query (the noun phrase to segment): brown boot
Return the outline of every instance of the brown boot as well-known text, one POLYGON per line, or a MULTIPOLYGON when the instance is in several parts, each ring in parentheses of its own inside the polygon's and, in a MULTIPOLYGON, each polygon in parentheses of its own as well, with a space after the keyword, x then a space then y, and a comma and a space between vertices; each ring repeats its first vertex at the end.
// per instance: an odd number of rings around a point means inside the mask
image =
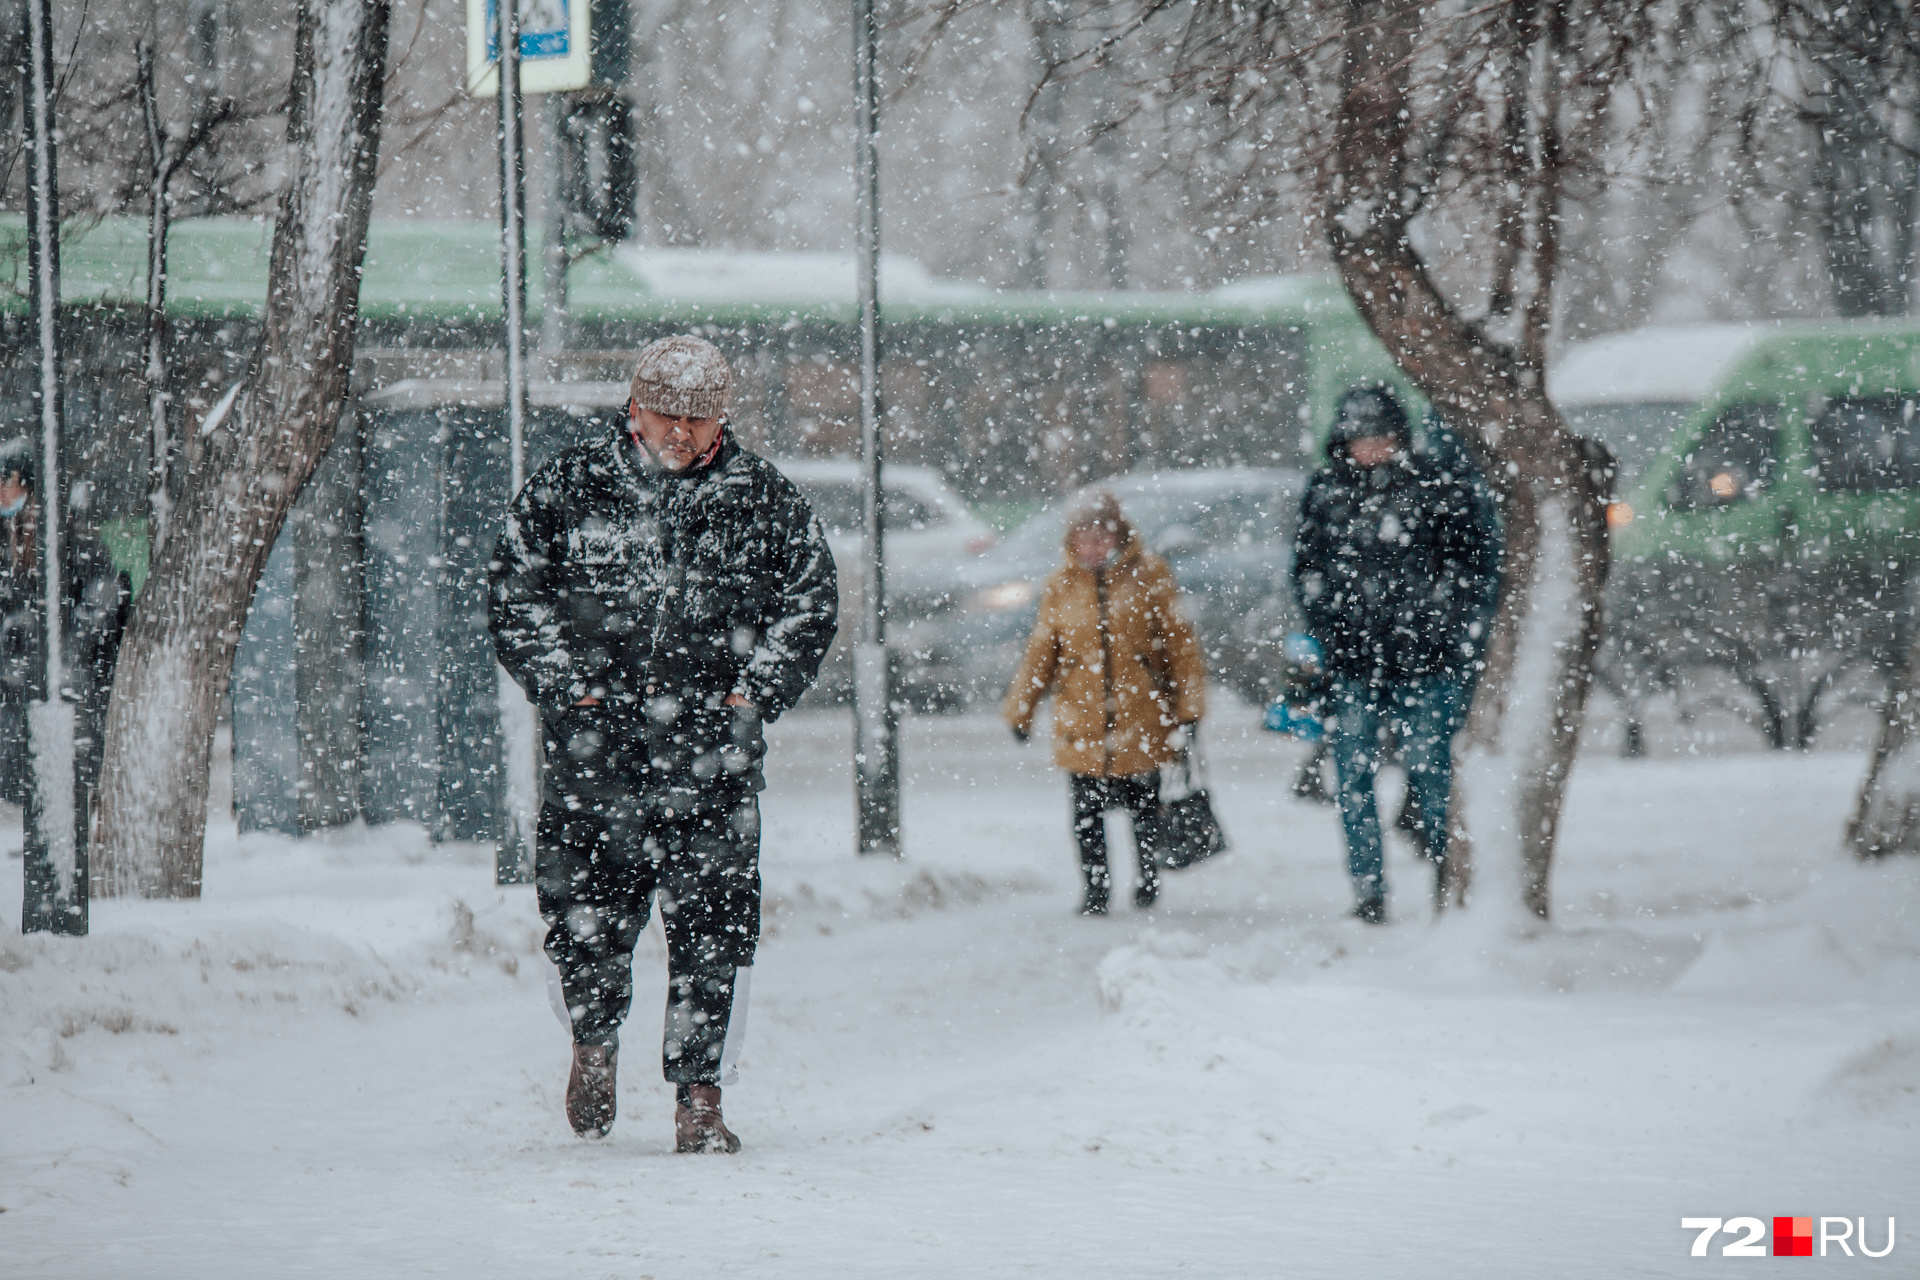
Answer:
POLYGON ((576 1134, 584 1138, 599 1138, 607 1135, 615 1118, 616 1106, 615 1082, 617 1050, 610 1046, 575 1044, 566 1100, 567 1117, 576 1134))
POLYGON ((734 1154, 740 1150, 740 1141, 724 1124, 720 1107, 721 1089, 715 1085, 694 1084, 686 1087, 687 1103, 677 1104, 675 1113, 676 1151, 682 1153, 734 1154))

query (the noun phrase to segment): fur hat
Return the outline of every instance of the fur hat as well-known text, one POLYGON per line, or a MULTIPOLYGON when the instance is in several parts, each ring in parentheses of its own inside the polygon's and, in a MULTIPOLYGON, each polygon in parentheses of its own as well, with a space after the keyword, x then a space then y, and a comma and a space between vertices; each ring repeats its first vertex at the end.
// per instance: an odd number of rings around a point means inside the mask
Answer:
POLYGON ((712 343, 693 335, 677 335, 656 340, 641 352, 631 384, 631 401, 642 408, 673 417, 721 418, 726 411, 731 379, 725 357, 712 343))
POLYGON ((1123 547, 1134 538, 1135 531, 1114 494, 1106 488, 1097 486, 1080 490, 1067 505, 1063 544, 1071 558, 1073 551, 1073 539, 1078 532, 1104 530, 1115 534, 1123 547))
POLYGON ((1093 487, 1081 491, 1070 501, 1066 513, 1066 524, 1068 536, 1081 531, 1104 530, 1119 533, 1129 526, 1117 499, 1109 489, 1093 487))

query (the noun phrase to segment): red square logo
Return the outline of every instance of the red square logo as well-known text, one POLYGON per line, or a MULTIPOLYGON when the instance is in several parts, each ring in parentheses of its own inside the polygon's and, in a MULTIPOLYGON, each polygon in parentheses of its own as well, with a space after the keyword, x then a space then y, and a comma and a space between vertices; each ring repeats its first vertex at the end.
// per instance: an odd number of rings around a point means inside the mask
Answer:
POLYGON ((1773 1256, 1812 1256, 1812 1217, 1774 1217, 1772 1221, 1773 1227, 1773 1256))

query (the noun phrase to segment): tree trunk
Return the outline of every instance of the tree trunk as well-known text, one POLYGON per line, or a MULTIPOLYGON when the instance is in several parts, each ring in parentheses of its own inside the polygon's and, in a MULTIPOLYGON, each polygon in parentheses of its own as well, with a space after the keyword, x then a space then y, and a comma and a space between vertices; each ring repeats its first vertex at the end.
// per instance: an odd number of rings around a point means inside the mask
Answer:
POLYGON ((277 212, 263 333, 239 397, 226 417, 209 421, 157 563, 136 606, 116 671, 97 814, 95 874, 101 893, 196 898, 200 891, 210 752, 216 709, 256 584, 294 501, 329 447, 347 395, 356 327, 359 280, 373 189, 384 90, 390 5, 388 0, 303 0, 298 17, 287 151, 291 172, 277 212))
POLYGON ((1906 578, 1905 627, 1899 651, 1905 659, 1890 681, 1875 749, 1846 833, 1848 845, 1862 859, 1900 852, 1920 852, 1920 626, 1915 622, 1920 586, 1910 575, 1906 578))
POLYGON ((1057 199, 1064 149, 1059 135, 1063 125, 1066 85, 1057 72, 1072 55, 1072 37, 1069 8, 1059 0, 1030 0, 1027 16, 1038 51, 1043 81, 1032 102, 1030 113, 1035 143, 1022 178, 1028 221, 1021 271, 1027 288, 1042 290, 1047 289, 1057 230, 1057 199))
POLYGON ((362 532, 360 432, 354 414, 346 413, 340 421, 332 448, 304 491, 289 520, 295 553, 294 579, 295 718, 298 747, 298 826, 302 834, 349 824, 360 816, 361 706, 364 687, 362 660, 362 532))
POLYGON ((1497 342, 1446 300, 1408 234, 1421 200, 1411 169, 1419 143, 1410 89, 1420 8, 1406 0, 1356 0, 1347 11, 1341 112, 1320 175, 1321 200, 1337 267, 1354 304, 1403 372, 1470 441, 1497 495, 1504 529, 1501 600, 1469 722, 1456 796, 1448 898, 1463 903, 1473 860, 1468 833, 1485 853, 1482 876, 1507 883, 1491 892, 1543 919, 1549 914, 1549 874, 1557 829, 1597 652, 1607 555, 1603 483, 1545 395, 1545 342, 1556 253, 1557 145, 1548 108, 1525 125, 1529 148, 1515 159, 1517 181, 1531 196, 1524 226, 1503 225, 1503 234, 1526 237, 1532 288, 1513 346, 1497 342))

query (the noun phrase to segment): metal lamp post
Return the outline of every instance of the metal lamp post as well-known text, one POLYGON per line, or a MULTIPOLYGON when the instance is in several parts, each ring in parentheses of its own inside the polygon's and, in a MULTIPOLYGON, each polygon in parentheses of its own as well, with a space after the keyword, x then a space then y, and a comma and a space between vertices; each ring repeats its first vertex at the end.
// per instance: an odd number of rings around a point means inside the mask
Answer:
MULTIPOLYGON (((528 408, 526 349, 526 286, 525 173, 521 71, 521 28, 519 0, 496 0, 496 31, 499 77, 497 137, 500 155, 504 348, 504 400, 508 426, 510 502, 524 486, 528 408)), ((496 883, 519 884, 532 882, 532 830, 523 830, 513 782, 535 776, 533 719, 518 688, 501 675, 501 723, 502 763, 507 775, 501 837, 496 852, 496 883)))
POLYGON ((853 647, 856 797, 859 853, 901 853, 898 728, 886 642, 883 558, 885 523, 882 482, 883 437, 879 382, 880 344, 877 287, 879 248, 879 198, 876 136, 879 104, 876 67, 877 31, 873 0, 853 0, 854 51, 856 258, 859 304, 859 391, 865 566, 858 639, 853 647))
POLYGON ((35 334, 36 375, 33 386, 39 432, 35 492, 39 505, 35 547, 41 593, 37 661, 29 709, 30 795, 25 814, 23 930, 83 936, 88 930, 88 873, 82 803, 75 768, 75 707, 67 698, 69 679, 63 646, 65 614, 63 492, 60 458, 62 407, 59 338, 59 225, 55 147, 51 0, 29 0, 25 7, 28 62, 23 83, 26 152, 31 321, 35 334))

